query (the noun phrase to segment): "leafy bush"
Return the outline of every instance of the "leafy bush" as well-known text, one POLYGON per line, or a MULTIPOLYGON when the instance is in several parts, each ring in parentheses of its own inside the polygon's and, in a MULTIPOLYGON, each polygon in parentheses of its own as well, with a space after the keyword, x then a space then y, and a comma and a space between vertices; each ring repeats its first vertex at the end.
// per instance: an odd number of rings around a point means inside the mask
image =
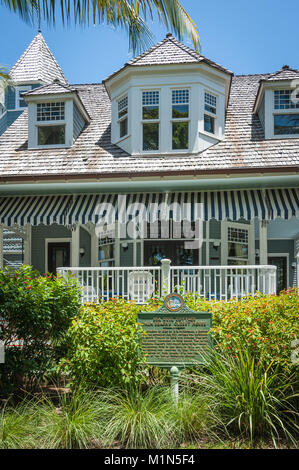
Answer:
POLYGON ((230 354, 220 354, 214 350, 207 357, 205 369, 201 371, 194 371, 193 380, 197 385, 196 392, 207 398, 214 410, 221 418, 225 429, 234 433, 241 433, 242 437, 250 438, 252 443, 261 437, 271 436, 275 447, 280 436, 289 439, 296 445, 295 437, 299 430, 298 421, 299 414, 296 403, 299 396, 296 392, 296 381, 294 375, 280 373, 278 366, 269 366, 266 370, 263 364, 250 356, 247 351, 237 353, 234 357, 230 354))
POLYGON ((272 361, 281 365, 286 371, 292 367, 291 356, 291 343, 294 339, 299 338, 299 292, 296 288, 286 291, 282 291, 279 296, 273 295, 263 295, 259 294, 254 297, 245 297, 238 301, 234 299, 224 302, 206 301, 192 295, 186 295, 186 301, 189 307, 195 310, 211 310, 213 314, 213 327, 212 332, 215 342, 215 346, 218 351, 226 351, 234 354, 245 349, 257 360, 261 359, 267 367, 272 361))
POLYGON ((133 303, 129 303, 120 299, 114 299, 97 305, 86 305, 82 307, 79 314, 73 320, 67 336, 68 346, 67 356, 62 362, 62 370, 70 372, 72 379, 78 383, 82 381, 108 387, 138 383, 141 378, 141 372, 144 360, 139 353, 139 336, 136 316, 140 307, 133 303))
POLYGON ((1 365, 0 374, 1 393, 4 389, 8 392, 24 384, 33 385, 39 380, 57 357, 62 356, 62 340, 70 324, 71 319, 80 309, 80 292, 74 280, 66 280, 62 277, 42 276, 30 266, 23 266, 15 271, 6 268, 0 272, 0 338, 5 344, 5 364, 1 365))

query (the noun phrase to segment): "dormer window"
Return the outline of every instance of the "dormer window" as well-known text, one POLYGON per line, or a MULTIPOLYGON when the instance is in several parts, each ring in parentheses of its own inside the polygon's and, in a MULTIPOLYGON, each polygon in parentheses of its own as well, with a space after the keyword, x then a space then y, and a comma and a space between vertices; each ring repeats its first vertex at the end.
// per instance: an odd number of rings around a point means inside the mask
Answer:
POLYGON ((217 111, 217 97, 209 92, 205 92, 204 95, 204 130, 212 134, 215 134, 215 123, 217 111))
POLYGON ((119 100, 118 103, 118 113, 119 133, 119 137, 121 138, 125 137, 128 133, 128 96, 125 96, 125 97, 119 100))
POLYGON ((287 90, 274 90, 274 113, 273 117, 274 133, 275 136, 290 136, 299 134, 299 114, 297 110, 299 109, 299 93, 291 89, 287 90))
POLYGON ((159 146, 160 108, 160 95, 159 91, 143 91, 142 96, 142 116, 143 138, 143 151, 155 151, 159 150, 159 146))
POLYGON ((62 100, 58 102, 52 102, 36 103, 37 141, 38 146, 65 145, 65 129, 66 125, 65 118, 65 104, 62 100))
POLYGON ((189 148, 189 92, 188 88, 183 90, 172 90, 172 150, 185 150, 189 148))

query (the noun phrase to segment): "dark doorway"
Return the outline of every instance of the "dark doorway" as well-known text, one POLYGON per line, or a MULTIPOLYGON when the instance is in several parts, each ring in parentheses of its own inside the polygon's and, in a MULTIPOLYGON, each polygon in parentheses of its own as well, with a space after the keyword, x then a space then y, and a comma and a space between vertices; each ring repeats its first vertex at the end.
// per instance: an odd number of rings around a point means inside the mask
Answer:
POLYGON ((48 271, 51 273, 56 274, 56 269, 59 267, 70 267, 70 242, 49 242, 48 245, 48 271))
POLYGON ((185 249, 185 240, 177 240, 157 241, 153 241, 149 240, 144 242, 144 266, 158 266, 161 264, 161 260, 166 258, 171 260, 173 266, 191 266, 198 265, 198 249, 185 249))
POLYGON ((277 294, 281 291, 288 288, 287 283, 287 257, 285 256, 273 256, 269 256, 268 259, 268 264, 271 265, 277 266, 277 294))

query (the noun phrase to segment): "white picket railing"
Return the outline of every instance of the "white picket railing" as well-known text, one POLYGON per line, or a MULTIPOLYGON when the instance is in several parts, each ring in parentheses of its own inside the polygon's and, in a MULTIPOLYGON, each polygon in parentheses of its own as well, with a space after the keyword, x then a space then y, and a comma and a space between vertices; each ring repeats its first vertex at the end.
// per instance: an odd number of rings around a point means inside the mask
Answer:
POLYGON ((219 300, 227 300, 231 298, 240 298, 247 295, 254 295, 257 291, 266 294, 276 294, 276 267, 267 265, 237 266, 171 266, 170 260, 162 260, 162 267, 89 267, 85 268, 77 267, 68 267, 58 268, 56 272, 65 277, 71 275, 76 277, 82 289, 82 302, 99 302, 99 300, 107 300, 116 297, 134 301, 139 304, 143 304, 153 295, 161 296, 174 291, 195 293, 203 298, 219 300))

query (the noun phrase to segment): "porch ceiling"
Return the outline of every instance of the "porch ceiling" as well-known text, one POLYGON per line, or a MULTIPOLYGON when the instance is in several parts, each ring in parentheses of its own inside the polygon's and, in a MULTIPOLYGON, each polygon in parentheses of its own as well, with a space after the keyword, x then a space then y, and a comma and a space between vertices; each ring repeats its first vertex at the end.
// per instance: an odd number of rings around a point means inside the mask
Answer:
POLYGON ((151 220, 173 218, 181 210, 180 216, 184 219, 193 220, 200 218, 206 221, 212 219, 220 220, 229 219, 235 221, 241 218, 250 220, 256 217, 262 220, 270 220, 278 218, 290 219, 295 216, 299 217, 299 188, 282 189, 217 191, 158 193, 139 193, 127 195, 125 203, 119 204, 118 194, 97 194, 0 197, 0 223, 9 226, 16 224, 23 226, 28 223, 35 225, 42 223, 48 225, 55 223, 65 225, 96 223, 104 216, 107 222, 112 223, 114 215, 118 221, 126 208, 131 216, 139 216, 144 219, 146 210, 151 209, 151 220))

